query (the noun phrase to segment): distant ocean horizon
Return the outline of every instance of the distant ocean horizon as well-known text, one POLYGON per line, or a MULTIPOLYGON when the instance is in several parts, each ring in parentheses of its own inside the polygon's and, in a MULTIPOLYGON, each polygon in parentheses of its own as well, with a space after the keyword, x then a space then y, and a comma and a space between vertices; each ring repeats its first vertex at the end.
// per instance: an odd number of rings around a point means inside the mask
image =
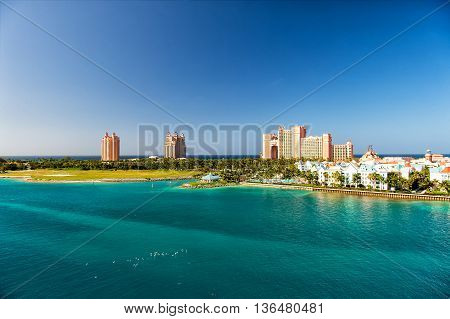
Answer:
MULTIPOLYGON (((98 155, 34 155, 22 155, 18 156, 10 155, 0 155, 0 158, 11 160, 28 160, 51 159, 59 159, 70 158, 76 160, 100 160, 102 156, 98 155)), ((187 158, 212 159, 230 159, 253 158, 258 158, 260 155, 188 155, 187 158)), ((402 154, 379 154, 380 157, 405 157, 420 158, 424 157, 424 154, 409 154, 406 153, 402 154)), ((148 156, 144 157, 139 155, 121 155, 120 158, 123 159, 148 158, 148 156)), ((355 154, 355 157, 360 157, 364 154, 355 154)), ((450 157, 450 154, 442 154, 446 157, 450 157)), ((163 157, 162 155, 158 155, 158 157, 163 157)))

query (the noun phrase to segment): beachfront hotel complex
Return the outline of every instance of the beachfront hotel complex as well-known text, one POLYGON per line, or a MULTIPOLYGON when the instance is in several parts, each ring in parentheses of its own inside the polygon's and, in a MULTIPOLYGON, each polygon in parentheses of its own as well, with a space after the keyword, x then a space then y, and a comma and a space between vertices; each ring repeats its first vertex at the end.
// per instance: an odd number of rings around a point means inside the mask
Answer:
POLYGON ((281 159, 279 158, 292 159, 306 158, 313 159, 320 159, 328 161, 340 161, 351 160, 353 157, 353 144, 349 141, 344 144, 333 144, 331 134, 327 133, 320 136, 306 136, 306 128, 303 126, 294 126, 289 129, 280 126, 278 130, 278 134, 263 134, 262 158, 267 159, 281 159))
MULTIPOLYGON (((334 174, 343 175, 343 185, 355 187, 359 185, 367 188, 383 190, 389 190, 388 176, 393 173, 402 178, 408 180, 413 173, 422 171, 428 168, 430 181, 443 182, 450 181, 450 158, 440 154, 433 154, 428 150, 423 158, 401 157, 393 157, 391 156, 380 158, 370 145, 367 151, 358 161, 354 159, 348 162, 340 162, 335 160, 335 163, 310 160, 304 161, 298 161, 296 164, 300 172, 309 172, 317 174, 317 182, 325 186, 335 186, 340 183, 336 178, 334 174)), ((396 190, 392 186, 390 190, 396 190)))
POLYGON ((101 160, 104 161, 118 161, 120 157, 120 138, 114 133, 110 137, 107 131, 105 135, 102 139, 101 144, 101 160))
POLYGON ((179 134, 176 132, 172 134, 169 131, 166 135, 165 139, 164 148, 164 157, 169 158, 184 158, 186 157, 186 153, 185 138, 184 134, 179 134))

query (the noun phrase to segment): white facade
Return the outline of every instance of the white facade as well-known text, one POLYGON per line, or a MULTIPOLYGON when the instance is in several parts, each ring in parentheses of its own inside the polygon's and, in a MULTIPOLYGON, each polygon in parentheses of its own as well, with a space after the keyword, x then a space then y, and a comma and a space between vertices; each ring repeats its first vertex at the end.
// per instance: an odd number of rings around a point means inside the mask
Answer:
POLYGON ((340 184, 333 176, 334 172, 338 172, 344 176, 344 186, 351 187, 359 186, 354 182, 355 174, 359 174, 361 179, 360 184, 366 188, 370 188, 380 190, 388 190, 387 178, 389 173, 395 173, 408 180, 413 171, 421 171, 425 168, 430 169, 430 180, 440 182, 450 181, 450 160, 442 161, 438 163, 433 163, 425 159, 391 161, 379 159, 367 159, 363 162, 358 163, 354 161, 347 163, 343 162, 339 163, 312 161, 300 162, 296 164, 301 172, 317 172, 318 176, 318 180, 321 185, 334 186, 340 184), (379 178, 374 178, 375 174, 379 175, 379 178))
POLYGON ((402 167, 400 170, 401 177, 407 179, 409 179, 409 177, 412 171, 412 168, 410 167, 402 167))
POLYGON ((343 169, 342 173, 344 174, 345 182, 346 185, 351 185, 356 186, 358 185, 354 185, 353 178, 354 180, 354 175, 358 173, 358 167, 354 163, 350 163, 343 169))
POLYGON ((450 167, 443 167, 439 168, 430 169, 430 180, 433 181, 443 182, 446 181, 450 181, 450 167))

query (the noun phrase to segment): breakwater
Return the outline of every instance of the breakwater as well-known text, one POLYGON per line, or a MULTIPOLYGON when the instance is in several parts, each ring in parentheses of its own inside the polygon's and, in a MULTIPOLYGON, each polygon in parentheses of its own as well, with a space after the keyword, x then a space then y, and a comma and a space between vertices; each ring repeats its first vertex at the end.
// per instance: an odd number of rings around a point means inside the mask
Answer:
POLYGON ((361 196, 382 197, 386 198, 401 199, 416 200, 439 201, 445 201, 450 202, 450 196, 433 195, 423 194, 414 194, 398 193, 390 192, 376 191, 353 189, 346 189, 332 188, 318 187, 308 186, 294 185, 272 184, 256 183, 244 182, 240 184, 244 186, 264 187, 268 187, 286 189, 297 189, 302 190, 345 194, 361 196))

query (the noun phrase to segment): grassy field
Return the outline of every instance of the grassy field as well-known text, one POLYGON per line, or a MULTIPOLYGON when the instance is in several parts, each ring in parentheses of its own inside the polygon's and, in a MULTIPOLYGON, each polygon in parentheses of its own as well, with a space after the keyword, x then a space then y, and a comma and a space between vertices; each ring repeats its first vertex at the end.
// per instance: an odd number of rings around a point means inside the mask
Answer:
POLYGON ((76 170, 72 169, 62 170, 38 169, 40 170, 18 171, 10 171, 4 174, 0 174, 0 177, 19 178, 24 178, 28 177, 35 181, 90 181, 127 180, 148 179, 152 179, 156 180, 161 179, 188 179, 200 174, 202 173, 198 171, 155 170, 76 170))

